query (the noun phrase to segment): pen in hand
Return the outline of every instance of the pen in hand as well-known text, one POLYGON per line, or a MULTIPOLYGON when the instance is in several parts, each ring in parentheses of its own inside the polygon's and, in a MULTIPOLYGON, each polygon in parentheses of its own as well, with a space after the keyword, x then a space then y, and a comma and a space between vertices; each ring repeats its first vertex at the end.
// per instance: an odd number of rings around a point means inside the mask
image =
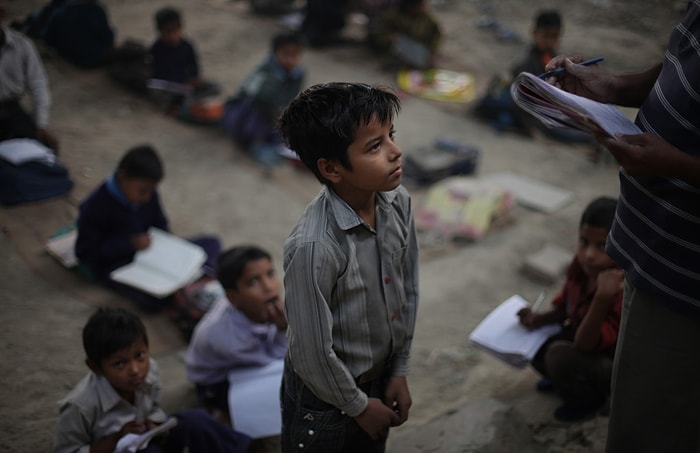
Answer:
POLYGON ((538 296, 531 308, 531 313, 535 313, 540 307, 544 301, 545 300, 546 292, 542 291, 538 296))
MULTIPOLYGON (((543 73, 537 77, 541 79, 546 79, 550 77, 560 75, 567 71, 563 66, 554 70, 543 73)), ((605 59, 602 57, 598 57, 592 59, 577 63, 576 64, 587 66, 591 65, 596 64, 603 61, 605 59)))

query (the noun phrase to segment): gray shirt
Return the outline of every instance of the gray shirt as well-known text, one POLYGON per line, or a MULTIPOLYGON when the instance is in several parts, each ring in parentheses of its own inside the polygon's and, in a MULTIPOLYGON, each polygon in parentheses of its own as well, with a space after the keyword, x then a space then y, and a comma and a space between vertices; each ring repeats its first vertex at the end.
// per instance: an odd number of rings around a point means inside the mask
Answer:
POLYGON ((92 372, 85 376, 67 396, 59 402, 59 417, 54 438, 54 453, 89 452, 91 444, 117 432, 127 423, 137 419, 150 420, 159 424, 166 420, 166 415, 160 407, 160 383, 158 366, 154 360, 150 358, 150 367, 142 389, 135 394, 135 406, 123 399, 105 378, 92 372))
POLYGON ((42 128, 48 126, 49 114, 49 109, 51 101, 46 77, 44 69, 35 47, 29 38, 13 30, 3 27, 6 38, 6 44, 0 48, 0 101, 19 99, 28 92, 32 98, 35 120, 38 127, 42 128))
POLYGON ((415 323, 418 299, 418 248, 410 197, 402 186, 393 191, 376 193, 376 230, 369 226, 340 198, 330 189, 324 188, 308 206, 284 245, 284 256, 286 307, 288 320, 289 358, 294 370, 316 396, 352 416, 358 415, 367 407, 367 395, 358 388, 355 380, 367 371, 381 368, 390 358, 391 375, 406 376, 409 371, 409 354, 415 323))

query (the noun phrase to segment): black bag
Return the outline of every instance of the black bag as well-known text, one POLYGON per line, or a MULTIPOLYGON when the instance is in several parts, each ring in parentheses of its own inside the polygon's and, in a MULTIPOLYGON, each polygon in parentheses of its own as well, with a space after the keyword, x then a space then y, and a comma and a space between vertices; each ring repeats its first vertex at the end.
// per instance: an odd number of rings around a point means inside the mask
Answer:
POLYGON ((437 140, 434 148, 426 152, 414 155, 403 154, 403 174, 406 179, 418 185, 429 185, 451 176, 473 174, 476 170, 479 158, 479 151, 474 147, 447 140, 437 140))
POLYGON ((220 292, 208 285, 216 279, 206 274, 194 282, 180 289, 174 293, 170 303, 164 310, 166 315, 176 324, 183 335, 185 340, 189 342, 195 327, 204 315, 213 305, 220 296, 220 292))
POLYGON ((59 162, 50 163, 42 161, 31 161, 15 165, 0 158, 0 203, 8 205, 37 201, 65 194, 73 188, 74 183, 70 178, 67 168, 59 162))

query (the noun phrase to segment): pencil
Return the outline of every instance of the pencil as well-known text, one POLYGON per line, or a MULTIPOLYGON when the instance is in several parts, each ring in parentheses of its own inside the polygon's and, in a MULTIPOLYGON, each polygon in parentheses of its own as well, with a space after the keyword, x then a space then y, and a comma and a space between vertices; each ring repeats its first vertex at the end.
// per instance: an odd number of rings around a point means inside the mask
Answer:
POLYGON ((541 291, 531 308, 531 312, 534 313, 538 310, 544 301, 545 299, 545 295, 546 295, 545 291, 541 291))
MULTIPOLYGON (((566 71, 565 67, 561 67, 554 70, 543 73, 538 76, 539 78, 544 79, 554 76, 562 74, 566 71)), ((603 61, 605 59, 602 57, 598 57, 578 63, 576 64, 587 66, 591 65, 596 64, 603 61)))

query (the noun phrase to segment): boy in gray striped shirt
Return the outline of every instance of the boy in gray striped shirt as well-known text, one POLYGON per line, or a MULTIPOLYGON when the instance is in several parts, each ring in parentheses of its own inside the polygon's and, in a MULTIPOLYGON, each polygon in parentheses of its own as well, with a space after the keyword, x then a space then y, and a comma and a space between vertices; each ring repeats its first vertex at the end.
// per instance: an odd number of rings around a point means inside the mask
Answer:
POLYGON ((312 86, 296 97, 280 117, 280 129, 289 147, 325 186, 306 209, 284 245, 285 286, 289 344, 282 386, 282 451, 355 452, 383 452, 389 429, 406 421, 411 403, 406 377, 409 371, 409 352, 414 329, 418 297, 418 249, 410 197, 401 185, 401 151, 394 141, 393 120, 401 107, 396 95, 382 88, 356 83, 329 83, 312 86))

